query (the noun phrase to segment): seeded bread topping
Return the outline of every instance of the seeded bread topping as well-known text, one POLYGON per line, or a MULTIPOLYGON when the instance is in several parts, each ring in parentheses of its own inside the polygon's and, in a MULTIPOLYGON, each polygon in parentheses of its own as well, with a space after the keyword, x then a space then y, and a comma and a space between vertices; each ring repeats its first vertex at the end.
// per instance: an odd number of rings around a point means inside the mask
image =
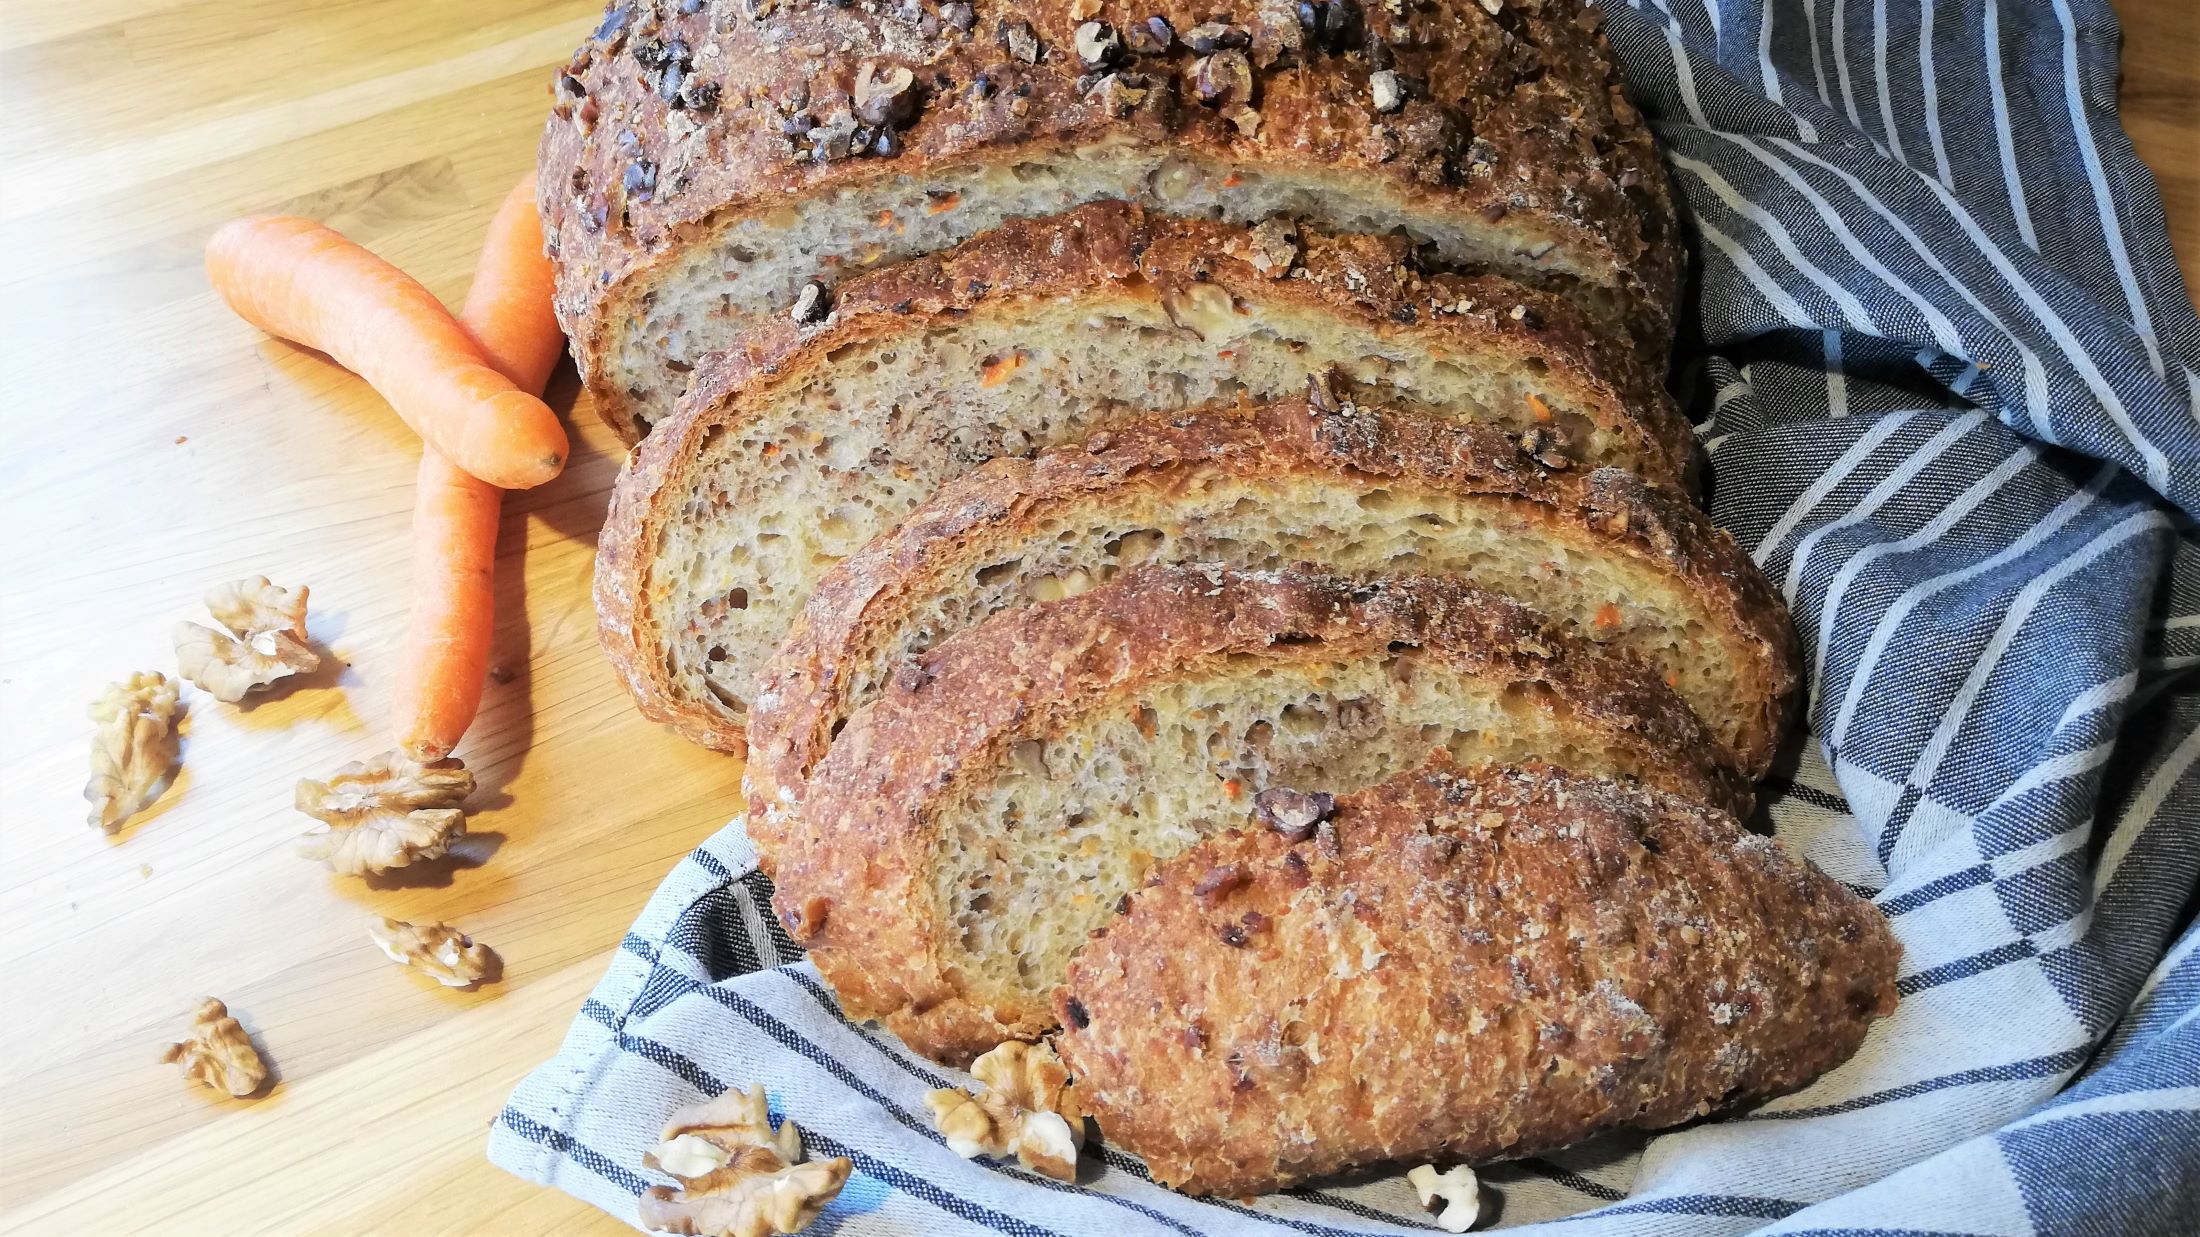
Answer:
POLYGON ((1324 831, 1303 839, 1253 828, 1218 836, 1161 865, 1073 961, 1055 1002, 1063 1027, 1055 1042, 1108 1141, 1145 1158, 1157 1181, 1192 1193, 1246 1196, 1377 1161, 1481 1161, 1529 1156, 1616 1128, 1655 1129, 1799 1088, 1854 1053, 1872 1019, 1894 1011, 1899 947, 1877 908, 1728 816, 1652 791, 1539 765, 1471 769, 1443 760, 1338 800, 1324 831))
POLYGON ((555 109, 541 145, 541 205, 560 276, 558 306, 591 389, 611 423, 632 436, 669 411, 684 372, 753 317, 788 314, 805 284, 955 244, 1004 220, 1112 197, 1244 223, 1289 214, 1333 230, 1410 233, 1447 265, 1495 270, 1569 294, 1631 332, 1649 355, 1663 359, 1680 270, 1674 213, 1648 133, 1628 101, 1593 12, 1578 0, 1454 0, 1368 5, 1356 0, 1273 0, 1252 9, 1207 3, 1046 0, 1036 5, 924 0, 660 0, 615 4, 555 81, 555 109))

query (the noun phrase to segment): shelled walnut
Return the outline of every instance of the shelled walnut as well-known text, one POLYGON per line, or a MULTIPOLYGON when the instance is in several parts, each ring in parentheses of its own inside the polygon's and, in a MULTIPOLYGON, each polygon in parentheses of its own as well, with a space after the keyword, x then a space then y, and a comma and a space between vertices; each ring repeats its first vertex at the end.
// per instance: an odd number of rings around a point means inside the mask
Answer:
POLYGON ((653 1187, 640 1197, 639 1212, 643 1225, 653 1230, 699 1237, 770 1237, 798 1232, 838 1195, 853 1166, 846 1157, 803 1163, 800 1135, 792 1120, 783 1120, 776 1132, 771 1127, 764 1089, 751 1092, 735 1087, 713 1100, 675 1112, 665 1125, 660 1146, 644 1161, 682 1181, 681 1188, 653 1187))
POLYGON ((185 1039, 169 1044, 160 1060, 182 1065, 186 1077, 237 1098, 251 1095, 265 1084, 268 1074, 265 1063, 240 1024, 219 999, 206 997, 197 1008, 185 1039))
POLYGON ((379 873, 446 854, 451 844, 465 835, 465 814, 458 805, 475 789, 475 777, 455 758, 421 764, 395 751, 369 761, 348 763, 327 781, 300 780, 295 793, 296 809, 323 822, 326 828, 306 835, 300 848, 303 855, 325 861, 333 871, 350 875, 379 873))
POLYGON ((1084 1115, 1067 1070, 1049 1045, 1008 1041, 985 1053, 971 1065, 971 1074, 987 1088, 981 1095, 951 1088, 929 1092, 925 1101, 950 1149, 966 1157, 1015 1155, 1025 1166, 1057 1180, 1073 1181, 1084 1132, 1084 1115))
POLYGON ((419 925, 384 917, 370 924, 368 931, 371 940, 394 962, 419 968, 447 987, 468 987, 498 975, 501 961, 493 950, 445 923, 419 925))
POLYGON ((1472 1169, 1464 1164, 1440 1172, 1432 1165, 1423 1164, 1410 1170, 1407 1177, 1425 1208, 1434 1208, 1440 1201, 1443 1207, 1435 1219, 1439 1228, 1448 1233, 1463 1233, 1468 1231, 1478 1219, 1480 1205, 1478 1181, 1472 1169))
POLYGON ((97 725, 92 744, 89 777, 83 796, 93 805, 87 823, 111 833, 157 798, 168 783, 176 762, 179 744, 173 724, 179 711, 177 684, 156 672, 140 672, 109 686, 89 708, 89 716, 97 725))
POLYGON ((173 628, 172 638, 182 676, 221 701, 232 703, 289 675, 318 669, 321 657, 308 645, 305 625, 308 591, 305 585, 292 589, 277 587, 263 576, 216 586, 205 595, 205 606, 225 631, 181 621, 173 628))

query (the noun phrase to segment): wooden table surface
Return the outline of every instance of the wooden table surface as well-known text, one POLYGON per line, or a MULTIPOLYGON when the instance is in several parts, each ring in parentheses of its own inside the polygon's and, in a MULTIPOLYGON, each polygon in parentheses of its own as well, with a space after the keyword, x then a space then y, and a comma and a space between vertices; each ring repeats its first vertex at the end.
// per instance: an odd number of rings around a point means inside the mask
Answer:
MULTIPOLYGON (((0 1227, 33 1232, 622 1232, 623 1225, 488 1166, 482 1143, 503 1097, 527 1068, 546 1058, 658 877, 737 809, 738 761, 692 747, 637 717, 597 649, 588 598, 593 542, 620 453, 583 407, 572 465, 556 483, 510 499, 500 538, 496 664, 518 673, 495 686, 461 753, 482 779, 462 857, 376 885, 333 876, 292 851, 308 821, 289 809, 293 782, 381 750, 395 639, 402 626, 414 439, 360 383, 322 358, 265 339, 219 306, 202 277, 199 248, 212 226, 239 213, 280 209, 324 218, 457 302, 487 215, 532 158, 547 78, 594 22, 597 0, 279 0, 18 0, 0 24, 0 367, 9 387, 0 606, 0 1227), (88 703, 104 683, 139 668, 174 669, 167 632, 210 584, 256 573, 313 588, 312 634, 333 656, 325 670, 247 709, 191 693, 181 776, 153 810, 110 839, 83 824, 88 703), (273 1060, 279 1079, 263 1098, 235 1102, 189 1086, 154 1056, 205 994, 224 997, 273 1060), (456 993, 390 964, 366 942, 364 923, 380 915, 454 922, 502 951, 502 983, 456 993)), ((2125 123, 2161 176, 2188 281, 2200 270, 2200 122, 2194 113, 2200 42, 2188 0, 2127 0, 2125 123)))

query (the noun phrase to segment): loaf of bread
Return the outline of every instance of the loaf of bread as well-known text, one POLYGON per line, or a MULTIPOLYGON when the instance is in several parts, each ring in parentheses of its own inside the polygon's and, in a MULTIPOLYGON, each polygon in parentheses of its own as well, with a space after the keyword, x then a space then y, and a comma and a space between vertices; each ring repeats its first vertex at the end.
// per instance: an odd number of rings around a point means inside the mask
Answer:
POLYGON ((1081 592, 1138 563, 1206 561, 1252 571, 1307 562, 1338 573, 1451 573, 1527 604, 1580 638, 1637 656, 1658 671, 1753 776, 1768 768, 1794 706, 1797 661, 1784 604, 1747 555, 1680 495, 1619 470, 1551 470, 1501 431, 1444 417, 1336 379, 1314 383, 1311 394, 1265 406, 1223 407, 1128 425, 1034 457, 998 459, 947 485, 906 519, 824 576, 783 648, 763 670, 749 726, 749 799, 762 806, 793 799, 845 720, 882 691, 897 667, 957 631, 1001 610, 1081 592))
POLYGON ((961 1062, 1007 1038, 1030 1038, 1053 1026, 1052 994, 1074 952, 1157 862, 1260 812, 1286 812, 1268 791, 1353 791, 1419 765, 1436 749, 1466 763, 1544 759, 1746 812, 1747 784, 1686 707, 1651 671, 1562 632, 1517 604, 1447 578, 1404 576, 1360 582, 1290 569, 1244 575, 1209 566, 1143 566, 1077 598, 995 614, 898 669, 882 695, 853 716, 811 777, 801 809, 758 835, 772 862, 779 916, 836 990, 849 1017, 881 1019, 920 1053, 961 1062))
POLYGON ((822 572, 898 521, 942 483, 987 459, 1071 441, 1148 412, 1169 412, 1244 396, 1260 401, 1301 394, 1309 376, 1336 366, 1361 383, 1406 391, 1445 416, 1495 426, 1567 468, 1622 467, 1665 482, 1684 474, 1693 444, 1688 425, 1633 353, 1602 338, 1564 302, 1498 279, 1416 274, 1401 242, 1269 233, 1174 219, 1106 202, 1064 216, 1010 224, 951 253, 890 266, 845 284, 822 322, 759 327, 699 371, 685 405, 635 452, 618 482, 601 544, 596 593, 605 647, 646 713, 707 744, 735 748, 757 671, 778 645, 822 572))
POLYGON ((811 284, 949 247, 1006 222, 1109 198, 1242 225, 1291 216, 1328 230, 1409 236, 1444 266, 1494 271, 1571 296, 1663 362, 1681 267, 1673 209, 1649 133, 1629 103, 1592 9, 1576 0, 1438 0, 1407 6, 1331 0, 1257 6, 1113 0, 901 0, 825 4, 778 0, 617 0, 559 78, 539 158, 540 203, 558 271, 558 309, 599 411, 631 441, 670 412, 693 367, 753 319, 797 313, 811 284))
POLYGON ((1665 794, 1544 767, 1464 769, 1442 762, 1337 800, 1333 817, 1311 838, 1254 827, 1216 837, 1156 866, 1144 885, 1071 960, 1055 1002, 1063 1027, 1055 1042, 1107 1140, 1144 1158, 1157 1181, 1195 1194, 1250 1195, 1363 1164, 1520 1158, 1620 1127, 1654 1129, 1801 1087, 1854 1053, 1871 1019, 1893 1012, 1899 948, 1878 909, 1726 815, 1665 794))

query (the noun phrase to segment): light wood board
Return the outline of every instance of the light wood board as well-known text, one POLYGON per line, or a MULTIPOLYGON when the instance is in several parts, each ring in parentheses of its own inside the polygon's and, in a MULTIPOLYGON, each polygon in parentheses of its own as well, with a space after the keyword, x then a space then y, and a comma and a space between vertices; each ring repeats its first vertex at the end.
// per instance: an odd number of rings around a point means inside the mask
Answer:
MULTIPOLYGON (((532 159, 548 78, 597 18, 594 1, 10 0, 0 39, 0 373, 6 376, 7 480, 0 503, 0 1135, 0 1228, 32 1232, 620 1232, 623 1225, 488 1166, 481 1148, 502 1098, 527 1069, 547 1057, 646 895, 674 860, 738 810, 738 761, 695 749, 636 716, 597 649, 588 597, 593 541, 620 453, 583 406, 572 467, 555 484, 510 498, 500 540, 496 665, 509 669, 461 751, 484 785, 462 860, 377 886, 333 876, 291 851, 309 821, 290 810, 293 783, 379 751, 406 591, 407 525, 417 445, 368 389, 321 357, 265 339, 219 306, 200 271, 203 237, 234 214, 278 209, 322 217, 458 300, 487 215, 532 159), (168 632, 210 584, 255 573, 313 588, 312 633, 334 657, 326 671, 243 710, 192 693, 182 776, 154 809, 110 840, 83 824, 88 704, 103 684, 136 668, 173 670, 168 632), (257 1101, 217 1100, 154 1059, 198 998, 224 997, 274 1060, 280 1081, 257 1101), (503 983, 455 993, 390 964, 366 942, 364 923, 378 915, 454 922, 502 951, 503 983)), ((2187 272, 2200 250, 2200 164, 2193 74, 2200 46, 2187 0, 2128 0, 2126 123, 2160 169, 2187 272)), ((574 401, 570 373, 552 402, 574 401)))

